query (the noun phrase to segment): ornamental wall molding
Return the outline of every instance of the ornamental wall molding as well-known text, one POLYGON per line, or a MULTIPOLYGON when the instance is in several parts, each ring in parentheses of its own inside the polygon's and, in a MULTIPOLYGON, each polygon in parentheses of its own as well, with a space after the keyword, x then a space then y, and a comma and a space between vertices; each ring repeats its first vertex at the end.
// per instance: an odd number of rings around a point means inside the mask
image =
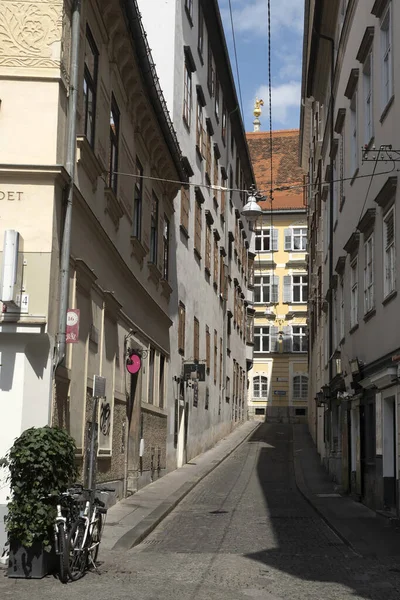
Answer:
POLYGON ((23 1, 1 0, 0 5, 0 66, 7 67, 48 68, 60 68, 61 47, 63 24, 63 3, 59 0, 23 1))

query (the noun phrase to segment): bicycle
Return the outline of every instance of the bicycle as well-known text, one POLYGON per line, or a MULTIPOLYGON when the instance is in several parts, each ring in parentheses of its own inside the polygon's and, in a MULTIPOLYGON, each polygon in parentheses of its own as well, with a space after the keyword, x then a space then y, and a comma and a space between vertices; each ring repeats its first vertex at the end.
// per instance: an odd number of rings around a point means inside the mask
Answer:
MULTIPOLYGON (((104 502, 94 496, 93 490, 81 488, 81 491, 88 494, 84 509, 78 518, 73 524, 69 533, 67 545, 68 547, 68 575, 72 581, 76 581, 82 577, 86 569, 92 566, 97 570, 96 563, 103 530, 105 523, 107 510, 104 502)), ((116 490, 109 488, 99 488, 98 492, 113 492, 116 490)))

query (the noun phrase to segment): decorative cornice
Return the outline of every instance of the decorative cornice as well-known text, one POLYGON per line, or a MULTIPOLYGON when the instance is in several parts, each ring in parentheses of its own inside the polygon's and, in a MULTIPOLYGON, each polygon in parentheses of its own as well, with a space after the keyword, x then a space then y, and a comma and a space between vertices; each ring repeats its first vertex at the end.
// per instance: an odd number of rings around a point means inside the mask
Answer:
POLYGON ((346 256, 340 256, 337 261, 335 268, 335 271, 340 275, 342 275, 344 273, 346 261, 346 256))
POLYGON ((372 14, 378 18, 381 18, 383 14, 385 9, 389 2, 389 0, 376 0, 372 8, 371 13, 372 14))
POLYGON ((359 76, 359 69, 357 68, 353 68, 350 73, 350 74, 346 88, 344 94, 347 98, 351 100, 353 96, 358 82, 359 76))
POLYGON ((353 232, 343 248, 348 254, 352 254, 358 249, 359 243, 360 235, 358 231, 354 231, 356 232, 353 232))
POLYGON ((356 58, 360 63, 364 63, 367 57, 373 41, 374 35, 374 26, 370 26, 366 28, 366 29, 358 51, 356 58))
POLYGON ((104 291, 104 300, 105 310, 108 315, 115 321, 117 321, 120 312, 123 305, 117 301, 113 291, 104 291))
POLYGON ((376 209, 374 208, 369 208, 365 213, 364 215, 360 220, 358 224, 357 229, 362 233, 364 233, 373 227, 375 221, 376 213, 376 209))
POLYGON ((388 178, 376 197, 375 201, 383 210, 390 206, 393 201, 394 203, 397 186, 397 176, 393 176, 388 178))
POLYGON ((77 285, 85 294, 90 295, 91 288, 97 279, 97 275, 93 272, 95 271, 89 267, 83 259, 78 258, 74 260, 77 280, 77 285))
POLYGON ((104 194, 106 201, 106 205, 105 212, 108 213, 116 229, 120 228, 119 227, 119 222, 124 212, 122 207, 119 201, 114 192, 111 188, 107 188, 104 190, 104 194))

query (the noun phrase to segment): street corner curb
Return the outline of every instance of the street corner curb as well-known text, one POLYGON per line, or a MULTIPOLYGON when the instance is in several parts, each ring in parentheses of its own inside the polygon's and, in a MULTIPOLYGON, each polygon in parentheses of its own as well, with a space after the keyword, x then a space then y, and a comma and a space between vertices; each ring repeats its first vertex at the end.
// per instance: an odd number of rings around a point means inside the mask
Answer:
POLYGON ((294 455, 294 445, 293 447, 293 460, 295 480, 296 486, 299 492, 318 515, 346 546, 348 546, 355 554, 360 555, 351 543, 332 523, 318 507, 313 498, 313 496, 307 489, 305 483, 300 460, 294 455))
POLYGON ((141 543, 176 507, 190 492, 198 484, 208 475, 211 473, 239 447, 243 443, 252 435, 259 425, 257 422, 245 436, 241 439, 222 457, 212 462, 208 468, 196 478, 192 479, 181 486, 177 491, 172 494, 137 525, 122 535, 112 547, 111 551, 125 550, 129 550, 141 543))

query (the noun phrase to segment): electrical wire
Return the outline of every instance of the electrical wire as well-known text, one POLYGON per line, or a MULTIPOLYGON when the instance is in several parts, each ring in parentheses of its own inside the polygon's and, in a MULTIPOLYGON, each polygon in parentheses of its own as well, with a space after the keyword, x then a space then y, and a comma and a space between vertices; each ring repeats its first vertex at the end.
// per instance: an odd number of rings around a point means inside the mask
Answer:
POLYGON ((231 0, 229 0, 229 6, 231 25, 233 41, 233 44, 235 60, 238 86, 240 102, 241 107, 242 117, 244 120, 244 114, 242 97, 239 71, 238 62, 236 43, 236 39, 235 35, 233 17, 231 2, 231 0))

